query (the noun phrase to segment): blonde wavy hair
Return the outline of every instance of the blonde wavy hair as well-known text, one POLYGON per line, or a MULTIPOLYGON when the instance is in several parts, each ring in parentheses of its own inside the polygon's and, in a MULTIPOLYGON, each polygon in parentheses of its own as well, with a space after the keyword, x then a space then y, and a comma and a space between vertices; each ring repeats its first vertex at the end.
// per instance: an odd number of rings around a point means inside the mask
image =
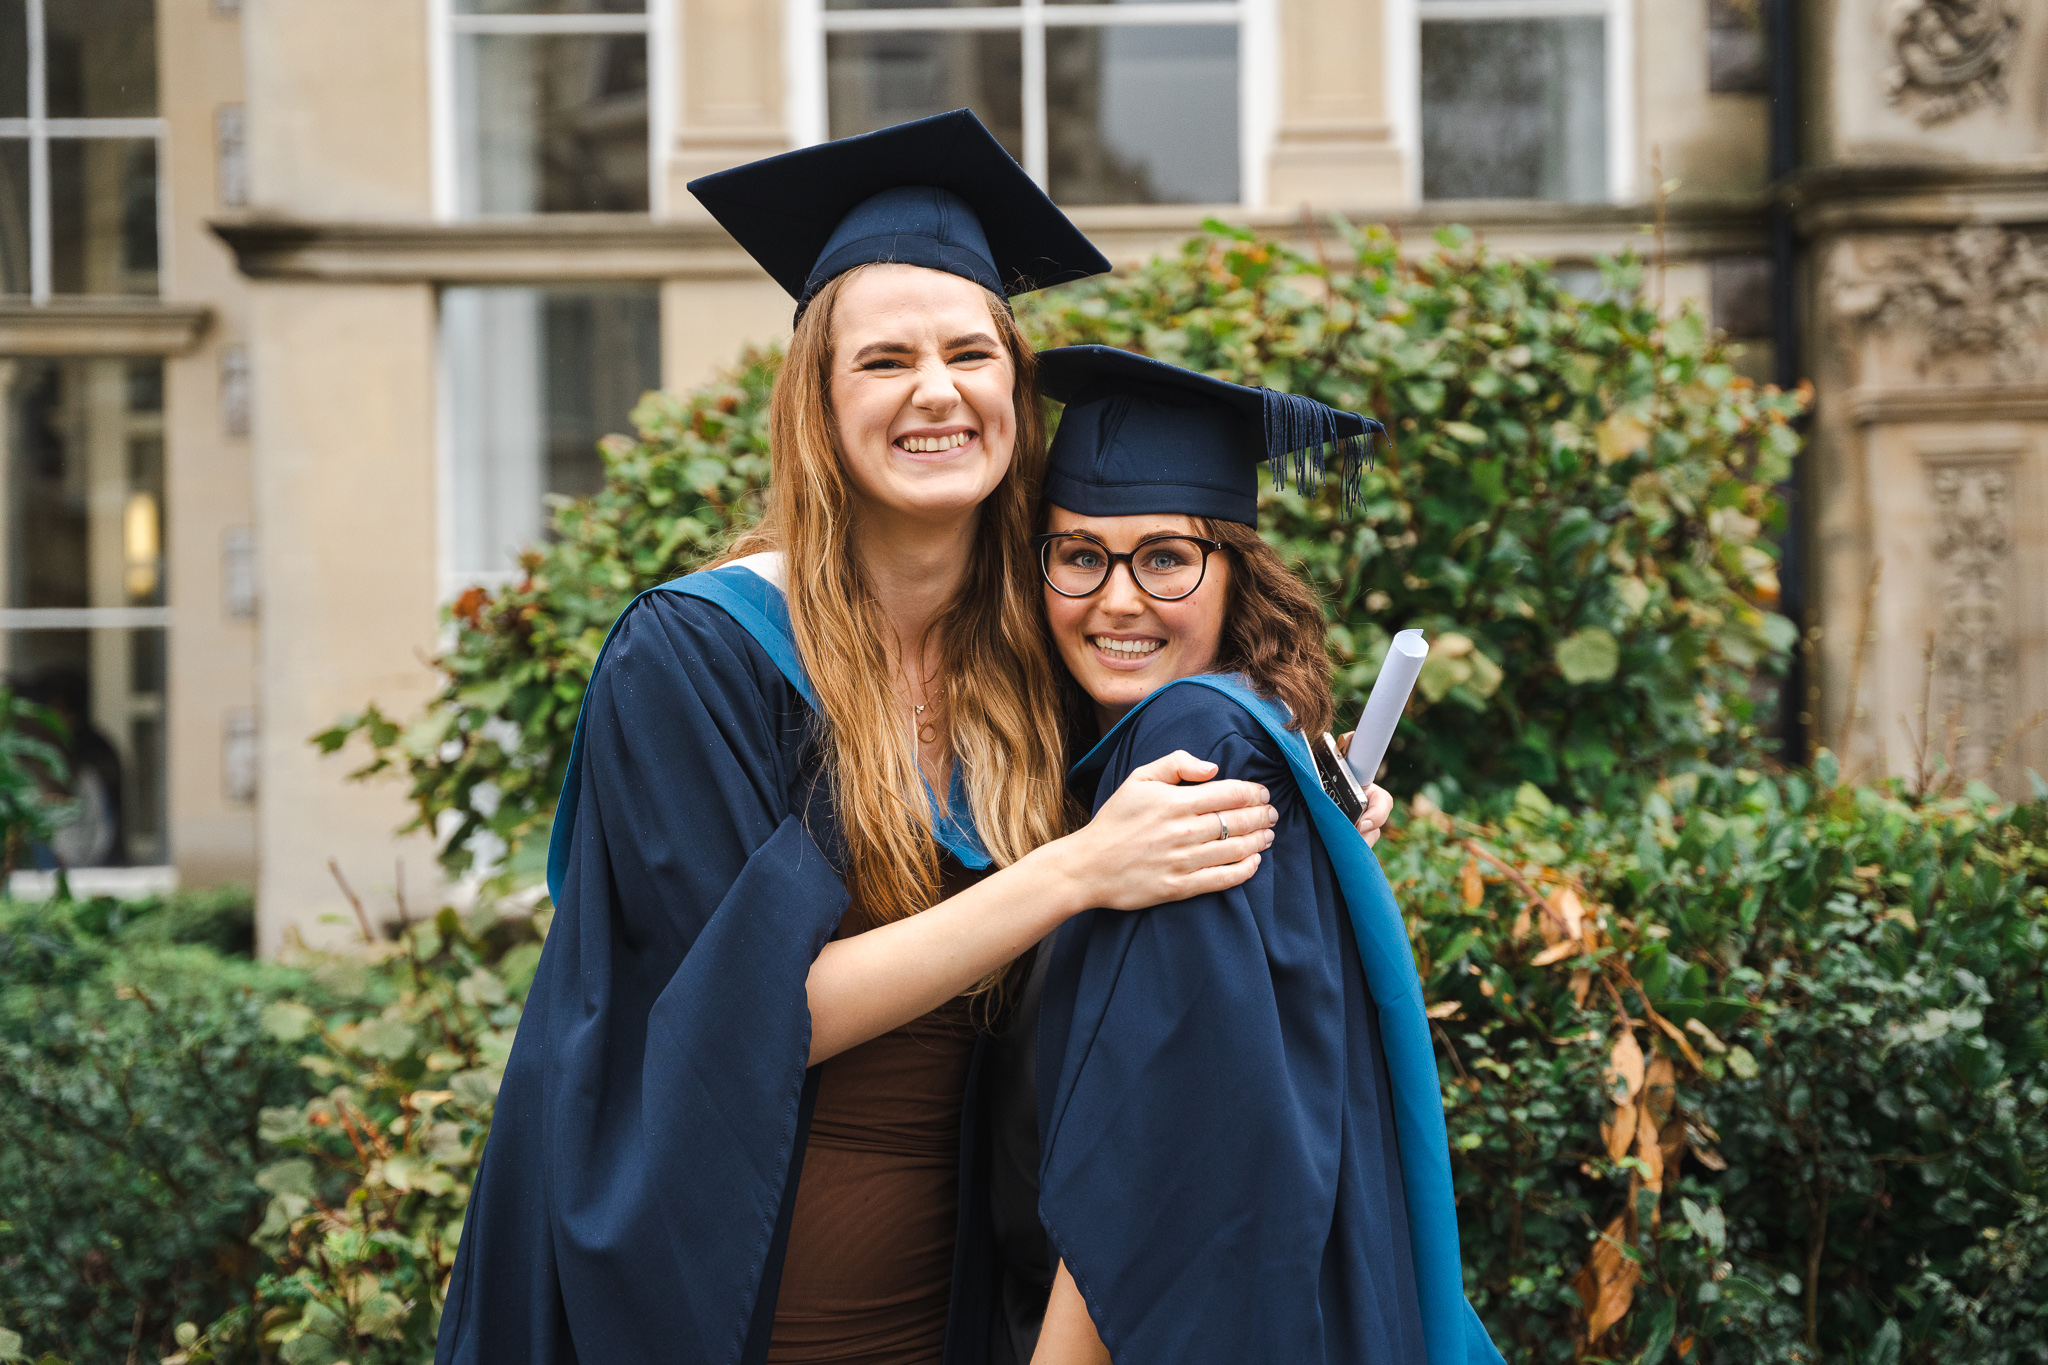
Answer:
MULTIPOLYGON (((863 266, 839 276, 820 289, 798 321, 770 398, 771 482, 763 521, 734 544, 721 561, 767 550, 783 551, 788 568, 787 597, 796 644, 822 709, 821 750, 846 851, 849 889, 870 927, 910 916, 938 901, 940 862, 910 719, 895 687, 900 664, 890 629, 853 549, 854 502, 841 457, 831 395, 837 299, 863 266)), ((939 697, 978 833, 998 866, 1006 866, 1067 830, 1060 695, 1039 626, 1038 575, 1030 541, 1045 458, 1044 423, 1035 383, 1036 358, 1003 299, 988 292, 989 314, 1014 366, 1015 447, 1007 474, 979 508, 979 526, 961 590, 931 625, 940 648, 939 697)))

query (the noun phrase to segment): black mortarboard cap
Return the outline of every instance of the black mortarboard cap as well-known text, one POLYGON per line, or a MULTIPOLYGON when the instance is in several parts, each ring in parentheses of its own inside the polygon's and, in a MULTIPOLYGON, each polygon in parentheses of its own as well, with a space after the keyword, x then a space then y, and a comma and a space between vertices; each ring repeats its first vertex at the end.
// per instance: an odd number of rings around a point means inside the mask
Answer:
POLYGON ((770 157, 690 181, 687 188, 798 303, 798 316, 823 284, 857 265, 885 261, 917 265, 967 277, 1006 297, 1103 272, 1111 265, 998 143, 970 110, 962 109, 770 157))
POLYGON ((1051 449, 1042 493, 1048 502, 1086 516, 1172 513, 1257 524, 1258 464, 1270 460, 1277 489, 1291 460, 1297 489, 1306 492, 1311 468, 1319 480, 1330 462, 1339 466, 1347 507, 1355 497, 1374 433, 1384 433, 1380 422, 1297 395, 1232 383, 1113 347, 1085 345, 1047 350, 1037 357, 1042 391, 1066 405, 1051 449))

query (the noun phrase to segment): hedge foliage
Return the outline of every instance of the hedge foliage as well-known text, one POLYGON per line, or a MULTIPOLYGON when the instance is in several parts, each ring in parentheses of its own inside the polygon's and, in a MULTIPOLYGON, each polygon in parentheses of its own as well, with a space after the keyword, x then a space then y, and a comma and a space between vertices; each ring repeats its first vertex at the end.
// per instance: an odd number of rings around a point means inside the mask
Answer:
POLYGON ((1942 799, 1909 798, 1901 786, 1837 786, 1831 757, 1813 775, 1691 774, 1661 784, 1637 807, 1569 812, 1527 787, 1491 828, 1430 812, 1380 848, 1411 930, 1438 1033, 1470 1288, 1511 1361, 1901 1362, 2000 1365, 2048 1360, 2048 788, 2031 806, 1998 808, 1985 788, 1942 799))
POLYGON ((256 1186, 259 1112, 305 1092, 304 1074, 259 1025, 265 1003, 288 994, 321 1002, 302 972, 247 960, 251 907, 246 893, 227 892, 127 905, 108 900, 37 905, 0 901, 0 1359, 13 1333, 35 1351, 62 1350, 82 1362, 156 1358, 150 1349, 173 1350, 176 1323, 209 1320, 246 1296, 263 1267, 248 1239, 263 1214, 264 1196, 256 1186))
MULTIPOLYGON (((1939 799, 1838 783, 1827 758, 1816 775, 1681 774, 1631 808, 1571 811, 1526 787, 1480 818, 1448 816, 1424 800, 1398 820, 1379 851, 1407 917, 1438 1040, 1470 1294, 1511 1361, 2020 1365, 2048 1360, 2048 801, 1999 808, 1984 790, 1939 799)), ((174 1365, 263 1358, 304 1365, 424 1363, 500 1073, 546 924, 443 913, 367 956, 305 956, 292 968, 267 968, 179 945, 178 974, 230 997, 240 1051, 286 1093, 259 1104, 237 1051, 122 1035, 138 1056, 185 1077, 132 1090, 138 1115, 35 1174, 68 1207, 10 1211, 0 1325, 82 1364, 127 1360, 135 1299, 84 1268, 91 1250, 54 1239, 67 1262, 29 1245, 34 1228, 82 1228, 131 1289, 178 1262, 194 1269, 149 1300, 142 1339, 174 1365), (174 1189, 141 1178, 153 1153, 173 1165, 228 1151, 223 1173, 174 1189), (200 1304, 229 1309, 206 1330, 200 1304)), ((170 989, 128 967, 45 973, 40 1006, 91 1022, 41 1032, 13 1013, 14 1065, 43 1067, 81 1031, 116 1033, 150 1014, 114 982, 170 989)), ((8 923, 10 962, 35 914, 17 909, 8 923)))
MULTIPOLYGON (((1305 254, 1215 225, 1173 258, 1029 299, 1019 317, 1041 345, 1105 341, 1241 380, 1299 391, 1382 418, 1395 437, 1350 514, 1334 496, 1268 496, 1265 531, 1318 582, 1334 622, 1340 714, 1356 714, 1395 627, 1429 627, 1436 642, 1394 761, 1448 807, 1529 781, 1565 802, 1599 797, 1618 772, 1629 781, 1753 753, 1760 741, 1751 680, 1788 658, 1794 628, 1771 610, 1778 589, 1769 537, 1783 516, 1769 489, 1788 471, 1802 398, 1750 386, 1692 311, 1665 324, 1639 296, 1639 265, 1612 264, 1606 302, 1573 298, 1543 265, 1495 258, 1460 233, 1446 233, 1436 254, 1405 260, 1384 232, 1348 236, 1339 260, 1305 254)), ((634 415, 639 437, 608 439, 604 490, 558 509, 553 540, 526 553, 524 580, 499 592, 472 590, 453 605, 442 692, 420 716, 391 717, 370 706, 317 738, 331 752, 362 736, 372 753, 358 773, 403 772, 421 827, 443 835, 444 862, 457 873, 500 858, 513 880, 536 881, 580 699, 608 626, 636 592, 691 570, 758 514, 767 468, 766 402, 778 357, 755 353, 725 380, 689 396, 649 395, 634 415)))

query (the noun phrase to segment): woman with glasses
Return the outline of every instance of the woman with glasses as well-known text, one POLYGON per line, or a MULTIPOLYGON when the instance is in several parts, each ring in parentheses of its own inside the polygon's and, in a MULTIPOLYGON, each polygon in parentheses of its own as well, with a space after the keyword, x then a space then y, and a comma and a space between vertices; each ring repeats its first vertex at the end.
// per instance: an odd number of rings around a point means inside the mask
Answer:
MULTIPOLYGON (((1437 1071, 1406 931, 1370 849, 1323 791, 1309 747, 1333 728, 1324 624, 1316 597, 1255 531, 1258 463, 1336 459, 1349 493, 1377 425, 1301 398, 1231 384, 1107 347, 1046 351, 1040 371, 1047 392, 1067 404, 1049 458, 1039 555, 1046 630, 1073 683, 1073 702, 1100 739, 1071 777, 1098 810, 1128 776, 1163 754, 1184 751, 1218 764, 1219 774, 1267 787, 1278 813, 1273 843, 1249 880, 1187 898, 1166 916, 1079 915, 1059 931, 1043 972, 1035 1065, 1040 1215, 1055 1271, 1035 1365, 1234 1365, 1246 1361, 1453 1365, 1500 1360, 1464 1297, 1437 1071)), ((1029 1252, 1015 1190, 997 1192, 997 1218, 1007 1246, 1029 1252)))
POLYGON ((1254 873, 1274 815, 1256 783, 1208 781, 1214 764, 1167 752, 1069 835, 1059 691, 1037 624, 1031 518, 1044 452, 1032 363, 1005 297, 1108 266, 969 113, 961 111, 708 176, 690 188, 799 303, 795 331, 771 401, 773 481, 766 519, 720 566, 643 595, 621 616, 593 671, 556 816, 548 869, 555 916, 510 1057, 447 1292, 437 1359, 445 1362, 837 1362, 841 1365, 934 1365, 983 1359, 994 1283, 978 1074, 1012 961, 1068 917, 1090 906, 1132 909, 1235 886, 1254 873))

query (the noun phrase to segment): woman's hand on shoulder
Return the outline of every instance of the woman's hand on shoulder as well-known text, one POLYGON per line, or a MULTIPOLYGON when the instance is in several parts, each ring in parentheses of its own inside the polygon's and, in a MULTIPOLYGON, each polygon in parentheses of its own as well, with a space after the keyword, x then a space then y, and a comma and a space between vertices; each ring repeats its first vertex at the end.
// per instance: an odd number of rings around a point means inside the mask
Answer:
POLYGON ((1133 910, 1235 887, 1256 873, 1262 851, 1271 844, 1278 816, 1263 785, 1231 779, 1213 780, 1218 765, 1178 750, 1133 770, 1086 827, 1048 846, 1075 884, 1076 906, 1133 910))

